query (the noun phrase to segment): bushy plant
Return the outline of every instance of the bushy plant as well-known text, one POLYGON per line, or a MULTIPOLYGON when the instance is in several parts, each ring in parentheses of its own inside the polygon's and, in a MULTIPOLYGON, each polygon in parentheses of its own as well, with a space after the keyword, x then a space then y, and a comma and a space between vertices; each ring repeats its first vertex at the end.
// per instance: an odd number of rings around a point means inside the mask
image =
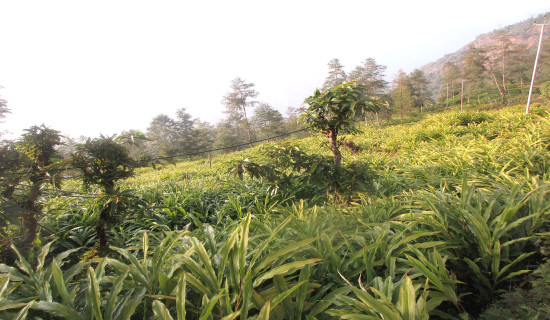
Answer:
POLYGON ((74 166, 82 173, 82 179, 85 189, 89 189, 90 186, 95 185, 99 186, 102 190, 105 193, 99 197, 99 203, 102 208, 97 223, 96 230, 99 241, 99 247, 100 251, 104 251, 108 248, 106 226, 111 216, 118 211, 121 212, 126 208, 130 198, 132 198, 131 192, 127 190, 123 191, 116 187, 116 181, 130 177, 134 174, 134 168, 135 162, 130 156, 128 150, 122 145, 116 142, 113 137, 106 137, 102 136, 102 138, 90 139, 85 143, 77 147, 78 151, 74 154, 72 162, 74 166))
POLYGON ((338 134, 357 132, 354 116, 358 113, 367 112, 375 112, 378 108, 376 103, 363 97, 361 87, 354 82, 344 82, 338 86, 329 88, 325 91, 315 90, 314 94, 303 101, 309 105, 305 112, 301 115, 300 119, 305 123, 305 126, 315 132, 320 132, 328 138, 336 167, 340 167, 341 163, 341 154, 339 150, 338 134))
POLYGON ((550 103, 550 81, 548 81, 541 85, 540 89, 541 93, 541 95, 543 98, 547 103, 550 103))
POLYGON ((59 171, 55 168, 59 161, 57 157, 56 146, 62 145, 60 132, 43 126, 34 126, 29 129, 14 143, 8 142, 3 145, 0 154, 0 170, 1 176, 0 181, 3 213, 0 217, 0 228, 9 228, 9 224, 16 218, 20 219, 19 237, 15 238, 17 244, 25 257, 31 252, 34 243, 38 238, 39 226, 38 221, 42 214, 42 208, 41 197, 44 184, 49 183, 55 186, 60 187, 59 171))

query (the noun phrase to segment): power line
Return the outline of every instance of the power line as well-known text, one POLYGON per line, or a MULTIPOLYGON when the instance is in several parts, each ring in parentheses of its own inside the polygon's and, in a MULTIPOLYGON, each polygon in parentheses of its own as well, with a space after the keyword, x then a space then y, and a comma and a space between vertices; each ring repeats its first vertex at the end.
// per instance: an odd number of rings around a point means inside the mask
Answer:
MULTIPOLYGON (((238 148, 239 147, 253 145, 251 144, 262 142, 279 138, 291 135, 300 132, 308 130, 307 128, 304 128, 287 133, 258 140, 250 142, 243 143, 236 145, 201 151, 170 156, 165 156, 152 158, 148 159, 138 160, 138 162, 151 162, 157 160, 163 160, 197 155, 230 149, 238 148)), ((47 169, 35 171, 9 172, 2 174, 5 175, 20 175, 32 173, 53 172, 59 172, 69 170, 74 170, 79 169, 76 167, 67 167, 65 168, 47 169)), ((137 168, 136 166, 132 168, 137 168)))

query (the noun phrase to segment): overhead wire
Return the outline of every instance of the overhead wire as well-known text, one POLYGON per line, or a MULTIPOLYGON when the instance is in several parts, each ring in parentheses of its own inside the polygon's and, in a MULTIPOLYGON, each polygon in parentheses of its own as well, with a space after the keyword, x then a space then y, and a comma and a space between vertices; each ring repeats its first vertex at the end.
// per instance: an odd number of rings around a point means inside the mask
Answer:
MULTIPOLYGON (((256 143, 272 140, 291 135, 300 132, 308 130, 309 129, 305 128, 283 134, 262 139, 253 141, 230 146, 207 150, 189 153, 187 153, 169 156, 163 156, 146 159, 139 160, 136 162, 150 162, 158 160, 164 160, 197 155, 219 151, 238 148, 249 145, 251 146, 256 143)), ((79 168, 75 167, 66 167, 64 168, 56 168, 33 171, 11 172, 7 172, 2 175, 20 175, 32 173, 54 172, 58 172, 70 170, 75 170, 79 168)))
MULTIPOLYGON (((143 162, 145 161, 149 162, 157 160, 163 160, 196 155, 237 148, 239 147, 251 145, 257 143, 275 139, 287 136, 308 130, 305 128, 283 134, 249 142, 231 146, 225 147, 190 153, 168 156, 157 157, 139 161, 143 162)), ((53 192, 58 193, 58 196, 78 198, 96 198, 99 194, 87 193, 72 191, 54 189, 44 188, 43 191, 53 192)), ((64 168, 60 168, 23 172, 8 172, 2 175, 10 175, 34 173, 49 172, 55 172, 78 169, 75 167, 68 167, 64 168)), ((158 207, 156 206, 148 209, 154 209, 171 208, 169 207, 158 207)), ((14 188, 21 191, 26 191, 27 189, 16 187, 14 188)))

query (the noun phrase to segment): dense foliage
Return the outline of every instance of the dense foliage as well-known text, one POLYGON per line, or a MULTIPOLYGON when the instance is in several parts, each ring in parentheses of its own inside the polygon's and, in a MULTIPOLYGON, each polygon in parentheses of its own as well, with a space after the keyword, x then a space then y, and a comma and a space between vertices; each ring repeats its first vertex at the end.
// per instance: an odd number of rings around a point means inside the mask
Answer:
MULTIPOLYGON (((42 245, 37 255, 27 256, 13 247, 18 263, 0 265, 0 317, 7 319, 144 319, 234 319, 238 318, 319 319, 367 317, 371 319, 410 319, 483 317, 490 319, 513 307, 524 308, 514 297, 528 291, 534 305, 544 300, 548 266, 539 268, 547 255, 550 207, 549 165, 550 124, 546 108, 534 107, 528 116, 520 107, 494 111, 432 114, 417 122, 376 128, 367 127, 353 138, 356 148, 343 148, 342 179, 334 179, 334 164, 324 136, 254 147, 222 157, 212 157, 155 169, 147 168, 134 169, 136 175, 116 182, 120 192, 133 190, 133 197, 127 197, 125 213, 106 231, 112 250, 97 257, 97 224, 105 207, 99 199, 108 194, 105 188, 82 190, 76 181, 67 180, 64 191, 50 191, 43 196, 45 217, 40 221, 42 245)), ((542 305, 528 314, 543 317, 546 311, 542 305)), ((110 147, 120 150, 111 139, 103 139, 110 147)), ((122 171, 124 164, 112 167, 122 171)))

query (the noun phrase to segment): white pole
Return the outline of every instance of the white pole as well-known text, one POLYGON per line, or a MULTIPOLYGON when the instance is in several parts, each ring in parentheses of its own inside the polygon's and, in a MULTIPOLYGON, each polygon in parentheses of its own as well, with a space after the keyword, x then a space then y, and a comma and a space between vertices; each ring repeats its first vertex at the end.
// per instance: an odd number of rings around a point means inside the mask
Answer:
POLYGON ((529 112, 530 105, 532 92, 535 79, 536 71, 539 57, 543 35, 544 29, 545 24, 540 24, 541 26, 541 31, 539 41, 536 58, 535 60, 533 72, 530 87, 527 104, 525 113, 528 114, 529 112))

